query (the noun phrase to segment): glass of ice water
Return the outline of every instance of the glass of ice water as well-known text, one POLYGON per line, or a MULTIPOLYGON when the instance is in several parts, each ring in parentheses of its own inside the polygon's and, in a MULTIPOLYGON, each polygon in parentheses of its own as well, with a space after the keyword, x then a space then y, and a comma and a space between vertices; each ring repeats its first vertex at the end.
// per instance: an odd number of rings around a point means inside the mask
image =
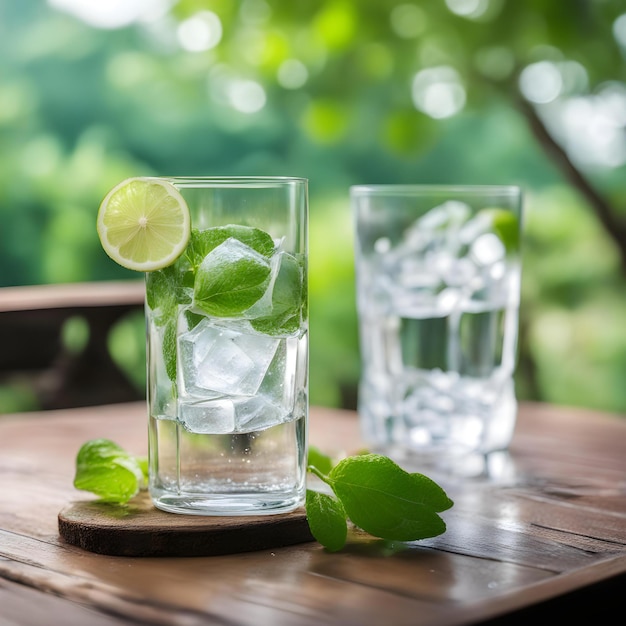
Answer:
POLYGON ((371 447, 400 461, 436 466, 455 471, 481 466, 490 453, 508 450, 518 413, 513 377, 517 348, 520 287, 520 229, 522 209, 522 190, 513 186, 464 186, 376 185, 350 188, 355 225, 357 295, 362 369, 357 403, 364 438, 371 447))
POLYGON ((244 515, 282 513, 302 506, 305 492, 308 398, 307 224, 308 217, 307 180, 281 177, 242 178, 167 178, 184 197, 191 214, 192 233, 186 250, 172 266, 146 274, 146 301, 149 423, 149 491, 156 507, 171 512, 206 515, 244 515))

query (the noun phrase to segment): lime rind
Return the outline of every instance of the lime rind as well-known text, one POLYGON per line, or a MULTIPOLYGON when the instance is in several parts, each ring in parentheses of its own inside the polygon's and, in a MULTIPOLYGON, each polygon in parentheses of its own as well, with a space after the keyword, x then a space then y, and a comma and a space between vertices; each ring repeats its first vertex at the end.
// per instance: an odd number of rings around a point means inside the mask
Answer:
POLYGON ((491 227, 503 244, 506 250, 507 255, 517 253, 520 247, 520 224, 517 216, 511 211, 495 207, 490 207, 481 210, 480 214, 489 218, 491 227))

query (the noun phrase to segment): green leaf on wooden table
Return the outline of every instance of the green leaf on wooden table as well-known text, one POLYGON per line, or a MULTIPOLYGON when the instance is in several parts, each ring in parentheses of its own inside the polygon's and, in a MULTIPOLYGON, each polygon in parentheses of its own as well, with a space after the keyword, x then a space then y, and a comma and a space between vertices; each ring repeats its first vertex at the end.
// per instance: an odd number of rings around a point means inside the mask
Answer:
POLYGON ((330 551, 338 551, 345 545, 347 534, 347 524, 346 515, 340 502, 329 495, 311 490, 307 490, 306 497, 306 512, 308 522, 311 532, 317 541, 330 551))
POLYGON ((114 442, 107 439, 97 439, 86 442, 80 449, 76 459, 76 472, 73 485, 78 489, 88 491, 98 496, 104 501, 118 503, 125 503, 137 494, 144 481, 144 471, 141 463, 134 457, 130 455, 114 442))
POLYGON ((345 458, 333 466, 332 460, 314 447, 309 447, 308 470, 329 485, 337 498, 310 490, 307 491, 306 510, 310 528, 314 538, 328 549, 334 551, 342 549, 347 537, 347 520, 369 534, 386 540, 411 541, 436 536, 445 532, 446 526, 438 513, 450 508, 454 504, 439 485, 425 475, 418 473, 408 473, 389 458, 378 454, 365 453, 345 458))
POLYGON ((327 481, 339 499, 350 520, 358 527, 372 535, 389 540, 411 541, 436 536, 445 532, 446 526, 437 513, 450 508, 453 504, 443 489, 428 477, 417 473, 408 473, 388 458, 377 454, 368 454, 345 458, 330 471, 327 481))

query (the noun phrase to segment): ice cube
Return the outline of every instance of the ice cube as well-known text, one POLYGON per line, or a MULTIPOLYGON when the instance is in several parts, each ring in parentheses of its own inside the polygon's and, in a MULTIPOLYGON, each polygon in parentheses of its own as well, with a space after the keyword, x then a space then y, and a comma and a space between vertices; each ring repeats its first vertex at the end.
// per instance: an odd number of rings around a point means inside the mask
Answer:
POLYGON ((468 245, 475 241, 479 236, 487 232, 491 231, 492 225, 492 217, 487 213, 483 212, 479 212, 471 219, 466 222, 459 231, 459 239, 463 244, 468 245))
POLYGON ((282 339, 256 396, 248 399, 235 401, 236 413, 236 428, 241 431, 261 430, 285 421, 294 415, 294 409, 296 397, 296 380, 297 368, 306 366, 299 357, 301 352, 302 340, 295 337, 290 337, 282 339))
POLYGON ((235 426, 236 432, 252 432, 266 429, 284 422, 290 414, 286 411, 284 407, 274 404, 266 397, 262 395, 258 395, 251 398, 241 399, 234 401, 235 415, 235 426))
POLYGON ((388 253, 391 249, 392 245, 390 239, 387 237, 381 237, 376 240, 373 247, 376 253, 380 254, 384 254, 388 253))
POLYGON ((441 281, 438 272, 433 270, 431 263, 427 262, 415 256, 402 259, 396 267, 396 271, 392 273, 391 280, 400 287, 405 289, 422 288, 435 288, 440 285, 441 281), (392 275, 395 274, 395 279, 392 275))
POLYGON ((179 401, 179 418, 185 428, 191 432, 201 434, 223 434, 235 431, 235 410, 232 401, 222 398, 197 402, 179 401))
POLYGON ((471 213, 471 209, 466 203, 455 200, 449 200, 431 209, 416 221, 414 226, 419 230, 430 231, 440 230, 444 228, 457 227, 464 223, 468 218, 471 213))
POLYGON ((476 266, 469 258, 465 257, 459 258, 455 255, 442 252, 438 257, 433 264, 436 271, 442 278, 445 283, 449 286, 461 287, 468 284, 477 275, 477 270, 476 266))
MULTIPOLYGON (((303 289, 303 268, 296 257, 286 252, 280 252, 271 259, 272 274, 270 286, 267 291, 270 295, 270 312, 272 316, 280 315, 286 313, 295 315, 302 305, 303 289)), ((255 309, 256 304, 250 310, 255 309)), ((267 314, 261 313, 261 316, 267 314)))
POLYGON ((258 390, 277 349, 279 339, 258 334, 244 333, 216 324, 206 317, 193 330, 180 336, 178 340, 180 360, 179 374, 180 378, 179 383, 183 393, 198 397, 206 397, 207 392, 237 395, 254 395, 258 390))
POLYGON ((284 252, 280 252, 273 255, 270 259, 270 275, 268 283, 264 293, 251 307, 244 312, 244 317, 248 319, 252 319, 260 317, 271 316, 273 307, 273 295, 274 287, 281 264, 282 259, 285 254, 284 252))
POLYGON ((500 260, 505 258, 506 250, 501 240, 494 233, 486 233, 481 235, 471 244, 470 255, 477 264, 483 266, 488 266, 493 264, 500 260))
POLYGON ((290 337, 282 340, 279 348, 276 352, 275 357, 258 392, 266 397, 273 403, 285 407, 286 411, 291 412, 294 406, 296 389, 296 381, 295 377, 299 369, 307 364, 302 363, 301 354, 303 344, 301 339, 296 337, 290 337))
POLYGON ((458 235, 459 230, 466 221, 471 213, 470 206, 460 201, 451 200, 435 207, 419 218, 405 231, 403 240, 394 251, 396 264, 403 260, 412 258, 422 263, 422 273, 436 272, 444 257, 457 257, 461 246, 458 235))
POLYGON ((458 307, 461 300, 461 293, 458 289, 450 288, 446 288, 437 295, 437 309, 440 314, 449 314, 458 307))

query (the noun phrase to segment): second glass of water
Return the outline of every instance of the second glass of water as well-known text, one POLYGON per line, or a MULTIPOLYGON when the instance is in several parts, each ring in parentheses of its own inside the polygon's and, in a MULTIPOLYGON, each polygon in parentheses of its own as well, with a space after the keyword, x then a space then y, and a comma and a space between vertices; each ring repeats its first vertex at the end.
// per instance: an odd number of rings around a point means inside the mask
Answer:
POLYGON ((362 373, 360 382, 358 404, 364 439, 374 448, 393 457, 436 465, 508 448, 518 413, 513 377, 516 361, 520 283, 520 231, 522 195, 519 187, 382 185, 350 188, 356 228, 356 266, 362 373))
POLYGON ((188 248, 173 265, 146 275, 146 291, 149 433, 149 492, 156 507, 171 512, 211 515, 245 515, 287 512, 303 504, 305 491, 308 404, 307 187, 306 179, 277 178, 167 178, 183 196, 190 210, 192 227, 188 248))

